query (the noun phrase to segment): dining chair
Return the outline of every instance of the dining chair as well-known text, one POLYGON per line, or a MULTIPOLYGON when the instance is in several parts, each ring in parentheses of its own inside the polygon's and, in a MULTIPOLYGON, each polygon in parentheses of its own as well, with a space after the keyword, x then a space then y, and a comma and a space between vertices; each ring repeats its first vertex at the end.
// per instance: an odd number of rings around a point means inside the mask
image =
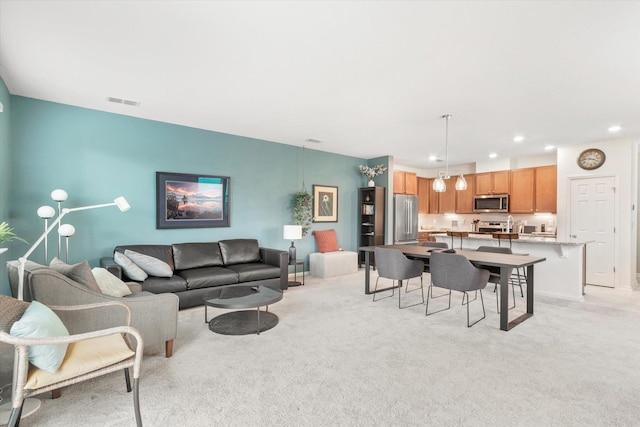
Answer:
POLYGON ((464 293, 463 294, 463 304, 467 306, 467 326, 471 327, 486 317, 483 300, 482 291, 487 285, 490 274, 488 270, 477 268, 463 255, 451 253, 443 253, 433 252, 430 257, 430 266, 432 278, 432 283, 428 288, 425 315, 429 315, 450 309, 451 305, 451 291, 456 291, 464 293), (449 290, 449 300, 448 307, 429 313, 429 301, 433 286, 449 290), (469 292, 474 291, 479 292, 483 315, 479 319, 470 324, 470 309, 469 292), (468 303, 464 303, 465 296, 468 303))
MULTIPOLYGON (((383 248, 375 247, 375 257, 378 269, 378 275, 374 289, 373 301, 376 301, 376 292, 379 279, 382 278, 390 279, 393 281, 392 290, 392 297, 395 291, 395 281, 399 281, 401 287, 403 279, 407 281, 407 286, 410 279, 420 277, 420 287, 422 294, 422 303, 424 303, 424 295, 422 277, 424 266, 423 260, 413 260, 406 257, 400 250, 391 248, 383 248)), ((408 305, 404 307, 401 304, 401 289, 399 289, 398 306, 401 308, 406 308, 417 304, 408 305)))
POLYGON ((129 326, 130 310, 126 305, 118 302, 60 307, 48 307, 36 301, 30 303, 0 294, 0 342, 14 346, 14 367, 11 400, 11 412, 7 426, 12 427, 19 426, 24 400, 28 397, 88 380, 124 369, 127 391, 132 392, 129 369, 133 367, 133 395, 136 426, 142 426, 139 403, 139 381, 143 351, 143 342, 140 332, 129 326))
MULTIPOLYGON (((448 249, 449 247, 448 243, 444 242, 433 242, 427 241, 422 244, 422 246, 432 249, 448 249)), ((430 273, 429 262, 429 258, 425 258, 421 260, 423 260, 424 266, 424 273, 430 273)), ((432 298, 442 297, 447 295, 446 292, 445 294, 434 296, 432 294, 432 298)), ((408 286, 405 292, 408 292, 408 286)), ((430 279, 430 283, 432 283, 431 278, 430 279)))

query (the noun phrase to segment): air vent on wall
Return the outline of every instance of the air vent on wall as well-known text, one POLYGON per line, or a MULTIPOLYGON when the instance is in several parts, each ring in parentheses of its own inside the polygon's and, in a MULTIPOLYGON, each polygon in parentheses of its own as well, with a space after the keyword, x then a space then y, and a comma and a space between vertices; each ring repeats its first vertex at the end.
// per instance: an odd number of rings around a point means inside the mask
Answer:
POLYGON ((113 97, 108 97, 107 99, 109 102, 127 105, 130 106, 138 107, 141 103, 140 101, 136 101, 119 98, 113 97))

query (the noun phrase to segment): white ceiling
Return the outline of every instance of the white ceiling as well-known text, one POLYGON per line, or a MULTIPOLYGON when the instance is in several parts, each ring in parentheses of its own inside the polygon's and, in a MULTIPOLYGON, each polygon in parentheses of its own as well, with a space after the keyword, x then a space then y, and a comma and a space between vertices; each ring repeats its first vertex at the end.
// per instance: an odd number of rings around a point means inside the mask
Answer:
POLYGON ((418 168, 435 167, 427 158, 432 153, 444 158, 445 126, 442 114, 453 114, 449 127, 449 160, 452 165, 486 160, 492 150, 502 158, 545 154, 544 145, 572 145, 623 137, 640 140, 640 1, 503 2, 497 1, 456 2, 314 1, 259 2, 21 1, 0 0, 0 73, 12 94, 100 110, 365 158, 392 155, 397 163, 418 168), (139 107, 108 103, 108 96, 142 101, 139 107), (606 130, 613 124, 622 125, 622 131, 613 135, 606 130), (522 144, 512 142, 517 133, 526 136, 522 144), (305 142, 309 138, 324 140, 320 145, 305 142))

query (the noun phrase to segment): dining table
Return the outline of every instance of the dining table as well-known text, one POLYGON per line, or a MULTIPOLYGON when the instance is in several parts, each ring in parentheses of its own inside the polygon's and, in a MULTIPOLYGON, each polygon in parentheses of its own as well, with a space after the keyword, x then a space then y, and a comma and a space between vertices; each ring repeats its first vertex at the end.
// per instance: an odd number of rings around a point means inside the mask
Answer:
MULTIPOLYGON (((498 267, 500 271, 500 330, 508 331, 534 315, 534 265, 546 260, 547 258, 530 255, 498 253, 464 249, 455 249, 455 253, 465 256, 472 264, 479 268, 488 267, 498 267), (509 281, 512 270, 518 268, 526 268, 526 312, 509 321, 508 296, 509 281)), ((370 287, 370 270, 372 266, 372 256, 376 247, 397 249, 410 258, 428 260, 432 252, 436 251, 440 252, 448 250, 440 248, 412 245, 380 245, 376 246, 363 246, 358 249, 364 253, 365 267, 365 295, 374 293, 370 287)), ((375 291, 381 292, 392 288, 386 288, 375 291)))

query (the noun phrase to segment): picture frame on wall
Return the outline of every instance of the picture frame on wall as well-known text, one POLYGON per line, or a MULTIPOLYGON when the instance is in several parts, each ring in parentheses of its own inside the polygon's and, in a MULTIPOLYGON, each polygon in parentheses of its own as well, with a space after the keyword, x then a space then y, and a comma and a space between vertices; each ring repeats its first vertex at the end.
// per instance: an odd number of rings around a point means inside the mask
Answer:
POLYGON ((229 211, 230 177, 226 176, 200 175, 192 174, 156 172, 156 229, 230 227, 229 211))
POLYGON ((336 186, 313 185, 313 222, 338 222, 338 187, 336 186))

